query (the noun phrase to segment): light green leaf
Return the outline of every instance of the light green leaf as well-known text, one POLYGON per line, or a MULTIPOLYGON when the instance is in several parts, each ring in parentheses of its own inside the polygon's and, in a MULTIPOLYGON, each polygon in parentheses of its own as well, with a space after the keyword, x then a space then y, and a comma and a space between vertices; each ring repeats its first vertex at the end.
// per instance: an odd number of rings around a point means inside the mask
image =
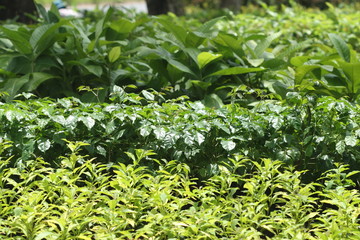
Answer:
POLYGON ((252 183, 248 182, 247 181, 244 185, 244 188, 247 189, 250 194, 254 194, 254 187, 252 183))
POLYGON ((200 69, 204 68, 205 66, 211 62, 216 60, 222 57, 222 55, 220 54, 215 54, 208 52, 201 52, 197 57, 198 64, 200 69))
POLYGON ((311 57, 309 56, 295 56, 297 57, 292 57, 290 61, 291 64, 297 67, 299 67, 303 65, 304 65, 304 63, 308 61, 311 57))
POLYGON ((233 68, 229 68, 218 71, 210 75, 235 75, 248 73, 257 72, 265 71, 267 69, 261 68, 254 68, 236 67, 231 67, 233 68))
POLYGON ((166 135, 165 129, 160 127, 157 128, 153 131, 155 135, 155 137, 159 140, 164 139, 166 135))
POLYGON ((295 79, 295 83, 299 85, 302 81, 306 75, 307 74, 312 71, 318 68, 320 68, 320 66, 316 65, 303 65, 297 68, 296 69, 295 79))
POLYGON ((128 34, 132 32, 133 30, 137 25, 137 23, 124 18, 122 18, 117 21, 115 21, 111 22, 110 27, 111 28, 117 32, 123 34, 128 34))
POLYGON ((115 47, 111 49, 109 53, 108 58, 110 63, 113 63, 118 60, 121 54, 121 47, 115 47))
POLYGON ((257 67, 261 65, 264 61, 264 58, 257 59, 253 59, 247 58, 247 60, 253 67, 257 67))
POLYGON ((34 240, 36 240, 49 239, 46 237, 50 236, 53 237, 56 236, 56 239, 58 236, 55 235, 58 235, 53 233, 55 232, 43 231, 45 232, 42 232, 36 235, 36 236, 34 240))

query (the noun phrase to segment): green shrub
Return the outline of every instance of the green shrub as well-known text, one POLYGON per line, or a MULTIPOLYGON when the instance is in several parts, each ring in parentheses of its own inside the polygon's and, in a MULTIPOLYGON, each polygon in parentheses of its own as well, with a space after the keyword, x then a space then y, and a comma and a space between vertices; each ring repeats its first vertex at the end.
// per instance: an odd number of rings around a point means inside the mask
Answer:
POLYGON ((350 190, 353 183, 348 177, 356 172, 348 172, 346 167, 341 165, 326 174, 317 183, 303 184, 300 177, 305 174, 286 167, 278 161, 264 159, 258 163, 239 157, 229 159, 232 165, 221 167, 218 175, 199 184, 198 180, 189 177, 190 166, 178 161, 156 160, 150 151, 137 149, 130 164, 116 163, 112 165, 98 163, 86 156, 80 155, 79 150, 86 143, 76 142, 67 142, 71 153, 62 157, 58 168, 53 168, 41 158, 32 159, 26 162, 23 169, 13 168, 5 158, 0 158, 0 212, 0 237, 22 239, 94 239, 145 239, 271 239, 357 239, 359 232, 359 207, 360 197, 358 191, 350 190), (237 169, 246 166, 254 169, 251 174, 238 174, 237 169), (151 168, 141 166, 140 161, 152 161, 157 167, 151 168))
POLYGON ((239 107, 235 104, 216 109, 205 107, 203 103, 190 101, 179 103, 162 99, 162 94, 143 90, 140 95, 126 92, 118 87, 112 103, 84 103, 75 98, 67 98, 56 100, 46 99, 19 101, 0 105, 0 139, 14 142, 14 147, 7 151, 8 156, 16 156, 11 164, 20 166, 35 156, 43 156, 44 160, 53 165, 66 150, 65 138, 70 141, 83 141, 89 144, 85 148, 86 154, 96 156, 98 162, 104 163, 117 162, 129 159, 123 152, 132 152, 138 148, 154 151, 160 159, 175 159, 190 165, 194 176, 204 178, 214 175, 219 171, 219 163, 234 154, 242 155, 255 160, 266 157, 275 160, 279 160, 300 170, 309 170, 306 175, 310 179, 315 179, 322 173, 332 168, 336 162, 350 165, 353 171, 358 169, 359 149, 359 109, 347 101, 327 97, 316 99, 307 99, 296 93, 289 95, 286 103, 275 101, 263 101, 251 109, 239 107))

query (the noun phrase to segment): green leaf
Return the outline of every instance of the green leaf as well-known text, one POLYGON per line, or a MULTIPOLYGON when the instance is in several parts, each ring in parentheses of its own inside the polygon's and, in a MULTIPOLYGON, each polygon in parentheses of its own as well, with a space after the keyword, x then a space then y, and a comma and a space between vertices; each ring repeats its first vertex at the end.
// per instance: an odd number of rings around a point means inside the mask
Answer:
POLYGON ((281 36, 281 32, 276 33, 272 34, 260 42, 256 47, 254 51, 257 58, 261 58, 261 56, 270 45, 271 45, 272 41, 281 36))
POLYGON ((266 59, 262 58, 258 59, 253 59, 247 58, 247 60, 253 67, 257 67, 261 65, 264 61, 266 59))
POLYGON ((195 76, 195 73, 189 68, 180 62, 172 59, 170 59, 168 60, 169 64, 170 64, 177 69, 183 72, 189 73, 190 74, 194 76, 195 76))
POLYGON ((208 94, 210 95, 206 95, 203 101, 203 102, 206 107, 213 108, 221 108, 223 105, 223 103, 221 99, 218 95, 214 94, 208 94))
POLYGON ((345 143, 348 147, 349 146, 353 147, 357 145, 357 138, 354 136, 346 136, 345 139, 345 143))
POLYGON ((36 89, 39 85, 46 81, 50 79, 59 78, 59 77, 49 74, 40 72, 36 72, 30 75, 31 76, 29 80, 24 87, 24 90, 27 91, 32 91, 36 89))
POLYGON ((2 90, 0 91, 8 93, 8 96, 5 97, 6 100, 9 101, 13 99, 14 97, 19 91, 29 80, 29 74, 19 78, 11 78, 7 80, 2 90))
POLYGON ((196 143, 197 142, 200 146, 205 140, 205 138, 201 133, 197 132, 195 136, 196 143))
POLYGON ((301 66, 296 68, 295 80, 295 84, 296 84, 300 85, 305 76, 310 72, 316 69, 320 68, 320 66, 316 65, 303 65, 301 66))
POLYGON ((84 117, 80 117, 80 119, 88 129, 89 130, 91 130, 94 125, 95 125, 95 121, 92 117, 88 116, 84 117))
POLYGON ((45 152, 49 149, 50 149, 51 145, 51 143, 49 139, 44 140, 46 141, 42 140, 40 140, 36 143, 38 143, 38 149, 42 152, 44 153, 45 152))
POLYGON ((77 61, 68 61, 67 63, 69 64, 78 65, 82 67, 88 71, 89 73, 93 74, 98 77, 101 77, 103 70, 101 66, 95 65, 88 59, 81 59, 77 61))
POLYGON ((221 140, 221 144, 223 148, 227 151, 231 151, 232 150, 236 147, 236 143, 231 140, 221 140))
POLYGON ((331 33, 330 32, 329 37, 330 39, 338 53, 346 62, 350 62, 350 50, 348 46, 344 40, 339 36, 335 34, 331 33))
POLYGON ((29 42, 29 39, 27 35, 19 31, 10 30, 10 29, 0 26, 0 29, 5 35, 12 43, 17 50, 21 53, 26 55, 27 54, 31 54, 32 52, 32 48, 29 42))
POLYGON ((208 52, 201 52, 197 57, 198 64, 200 69, 204 68, 205 66, 211 62, 216 60, 222 57, 222 55, 220 54, 215 54, 208 52))
POLYGON ((230 50, 236 54, 241 57, 244 55, 244 52, 241 46, 242 46, 242 39, 237 39, 233 36, 228 34, 220 33, 218 35, 213 41, 223 46, 230 48, 230 50))
POLYGON ((169 19, 166 15, 165 17, 167 18, 162 17, 164 18, 159 17, 155 18, 157 22, 158 22, 170 33, 179 41, 183 44, 187 43, 186 42, 187 33, 186 29, 180 26, 174 24, 174 22, 170 20, 169 19))
POLYGON ((345 151, 345 142, 343 141, 338 141, 340 142, 336 143, 336 150, 339 154, 343 154, 345 151))
POLYGON ((249 73, 265 71, 267 69, 261 68, 253 68, 237 67, 233 67, 231 68, 223 69, 212 74, 211 75, 211 76, 216 75, 235 75, 249 73))
POLYGON ((195 34, 201 37, 205 38, 209 38, 210 36, 213 32, 212 27, 220 20, 225 18, 224 16, 220 16, 222 17, 215 18, 208 21, 201 25, 194 33, 195 34))
POLYGON ((349 83, 348 90, 351 92, 349 93, 358 94, 360 93, 360 63, 354 63, 340 62, 339 64, 342 70, 343 70, 349 81, 349 83))
POLYGON ((121 54, 121 47, 115 47, 111 49, 109 53, 108 58, 110 63, 113 63, 118 60, 121 54))
POLYGON ((308 60, 312 57, 308 56, 297 56, 292 58, 291 57, 290 63, 295 66, 298 67, 302 66, 302 64, 303 66, 305 62, 310 61, 308 60))
MULTIPOLYGON (((95 27, 95 36, 94 43, 93 45, 89 45, 88 50, 90 52, 92 52, 94 50, 95 46, 98 46, 100 36, 101 36, 106 28, 105 27, 105 23, 109 20, 112 15, 114 11, 115 10, 111 7, 110 7, 104 16, 100 21, 98 21, 95 27)), ((78 29, 80 33, 83 31, 78 28, 78 29)), ((87 39, 87 38, 88 37, 84 38, 87 39)))
POLYGON ((117 32, 123 34, 128 34, 132 32, 137 25, 137 23, 124 18, 122 18, 117 21, 115 21, 111 22, 110 27, 111 28, 117 32))
POLYGON ((54 44, 55 40, 56 33, 55 33, 59 27, 64 23, 60 22, 56 24, 51 24, 41 25, 34 30, 30 38, 29 42, 33 49, 33 53, 34 53, 36 57, 42 53, 44 51, 54 44))
POLYGON ((204 42, 205 38, 201 37, 200 37, 196 35, 192 32, 189 32, 186 37, 185 42, 186 47, 191 48, 197 48, 204 42))
POLYGON ((152 101, 154 101, 155 97, 154 94, 151 93, 146 90, 144 90, 141 92, 142 94, 145 98, 146 99, 152 101))

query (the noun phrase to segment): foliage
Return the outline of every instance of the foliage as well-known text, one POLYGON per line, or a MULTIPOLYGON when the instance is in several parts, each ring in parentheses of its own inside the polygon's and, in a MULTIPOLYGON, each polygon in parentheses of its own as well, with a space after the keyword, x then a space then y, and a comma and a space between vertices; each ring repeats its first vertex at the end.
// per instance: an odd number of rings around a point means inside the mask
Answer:
MULTIPOLYGON (((318 183, 303 184, 300 180, 302 173, 282 166, 280 162, 264 159, 258 163, 236 157, 230 160, 231 165, 222 166, 218 175, 211 178, 199 185, 197 179, 189 178, 190 166, 176 161, 156 160, 152 151, 136 149, 134 154, 127 153, 134 161, 127 165, 120 163, 110 165, 97 163, 92 159, 79 153, 80 148, 87 144, 79 142, 67 142, 71 153, 58 159, 57 163, 61 168, 50 167, 41 157, 26 162, 23 169, 9 167, 9 159, 0 158, 0 195, 0 237, 22 239, 145 239, 178 239, 191 237, 193 239, 318 239, 357 239, 359 232, 358 223, 360 195, 357 191, 351 190, 352 182, 348 177, 356 172, 348 172, 345 166, 340 166, 324 174, 318 183), (236 170, 245 166, 253 167, 252 173, 240 174, 236 170), (143 161, 151 161, 157 166, 151 169, 138 164, 143 161)), ((9 144, 2 144, 1 149, 7 148, 9 144)))
MULTIPOLYGON (((187 95, 193 100, 209 99, 217 105, 229 102, 227 94, 241 85, 245 85, 252 91, 265 91, 280 99, 286 99, 286 93, 292 91, 337 97, 348 97, 352 101, 357 101, 359 94, 357 71, 359 63, 358 52, 360 48, 358 37, 357 13, 347 9, 343 10, 332 7, 325 12, 304 11, 301 7, 285 8, 281 14, 266 6, 256 14, 254 12, 235 15, 228 11, 225 16, 202 22, 194 19, 178 18, 170 14, 165 16, 151 17, 141 14, 126 13, 112 9, 105 13, 91 13, 84 19, 61 19, 56 9, 48 11, 39 6, 42 17, 39 24, 30 26, 6 24, 0 28, 0 48, 1 90, 9 94, 3 99, 10 101, 17 94, 23 92, 31 92, 41 97, 54 97, 75 96, 84 101, 107 101, 109 96, 113 93, 115 85, 122 86, 133 84, 142 89, 153 89, 164 92, 167 99, 187 95), (97 98, 88 93, 80 94, 77 90, 79 86, 88 86, 92 88, 101 88, 97 98)), ((257 100, 256 96, 246 100, 250 103, 257 100)))
POLYGON ((114 10, 88 13, 84 19, 60 19, 56 8, 48 11, 38 5, 42 18, 39 24, 29 26, 6 23, 0 27, 0 97, 5 101, 0 103, 0 238, 9 239, 319 239, 359 239, 359 161, 360 157, 359 52, 357 13, 332 7, 326 12, 303 11, 299 6, 282 9, 283 14, 265 5, 260 9, 239 15, 226 11, 226 16, 202 21, 176 17, 171 14, 152 18, 114 10))
MULTIPOLYGON (((110 103, 84 103, 75 98, 65 98, 57 100, 46 99, 17 101, 0 106, 0 138, 14 143, 12 150, 7 151, 8 156, 15 155, 12 165, 20 167, 35 156, 43 156, 46 161, 53 165, 55 160, 64 153, 67 144, 62 140, 83 141, 90 145, 84 147, 87 154, 97 157, 97 161, 104 163, 123 161, 128 158, 123 152, 131 152, 139 148, 154 151, 160 159, 175 159, 192 167, 192 175, 203 179, 218 173, 220 163, 235 153, 256 160, 265 157, 296 166, 298 170, 308 170, 308 180, 315 179, 322 173, 332 168, 336 162, 350 165, 353 170, 358 169, 360 131, 359 126, 359 108, 344 100, 337 100, 331 97, 326 97, 317 99, 305 98, 295 92, 287 94, 287 102, 269 101, 262 101, 250 109, 240 107, 236 104, 224 106, 220 108, 206 108, 202 102, 180 102, 165 100, 162 95, 154 91, 143 90, 140 94, 128 93, 118 86, 110 103)), ((32 97, 27 94, 19 97, 32 97)))

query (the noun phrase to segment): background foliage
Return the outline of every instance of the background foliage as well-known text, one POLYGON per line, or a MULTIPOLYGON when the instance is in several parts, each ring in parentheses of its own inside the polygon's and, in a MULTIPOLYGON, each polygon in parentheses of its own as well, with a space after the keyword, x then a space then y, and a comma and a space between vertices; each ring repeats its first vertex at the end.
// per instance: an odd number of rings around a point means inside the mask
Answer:
POLYGON ((278 9, 263 4, 262 8, 247 7, 242 14, 236 15, 229 11, 201 13, 198 20, 189 16, 180 18, 171 14, 155 17, 111 9, 105 13, 100 11, 88 12, 83 19, 61 19, 56 8, 46 10, 38 5, 41 17, 36 25, 24 25, 6 21, 0 28, 0 238, 9 239, 174 239, 189 237, 199 239, 358 239, 359 231, 359 96, 360 91, 359 54, 359 13, 350 8, 336 8, 330 5, 327 11, 307 10, 298 5, 278 9))

